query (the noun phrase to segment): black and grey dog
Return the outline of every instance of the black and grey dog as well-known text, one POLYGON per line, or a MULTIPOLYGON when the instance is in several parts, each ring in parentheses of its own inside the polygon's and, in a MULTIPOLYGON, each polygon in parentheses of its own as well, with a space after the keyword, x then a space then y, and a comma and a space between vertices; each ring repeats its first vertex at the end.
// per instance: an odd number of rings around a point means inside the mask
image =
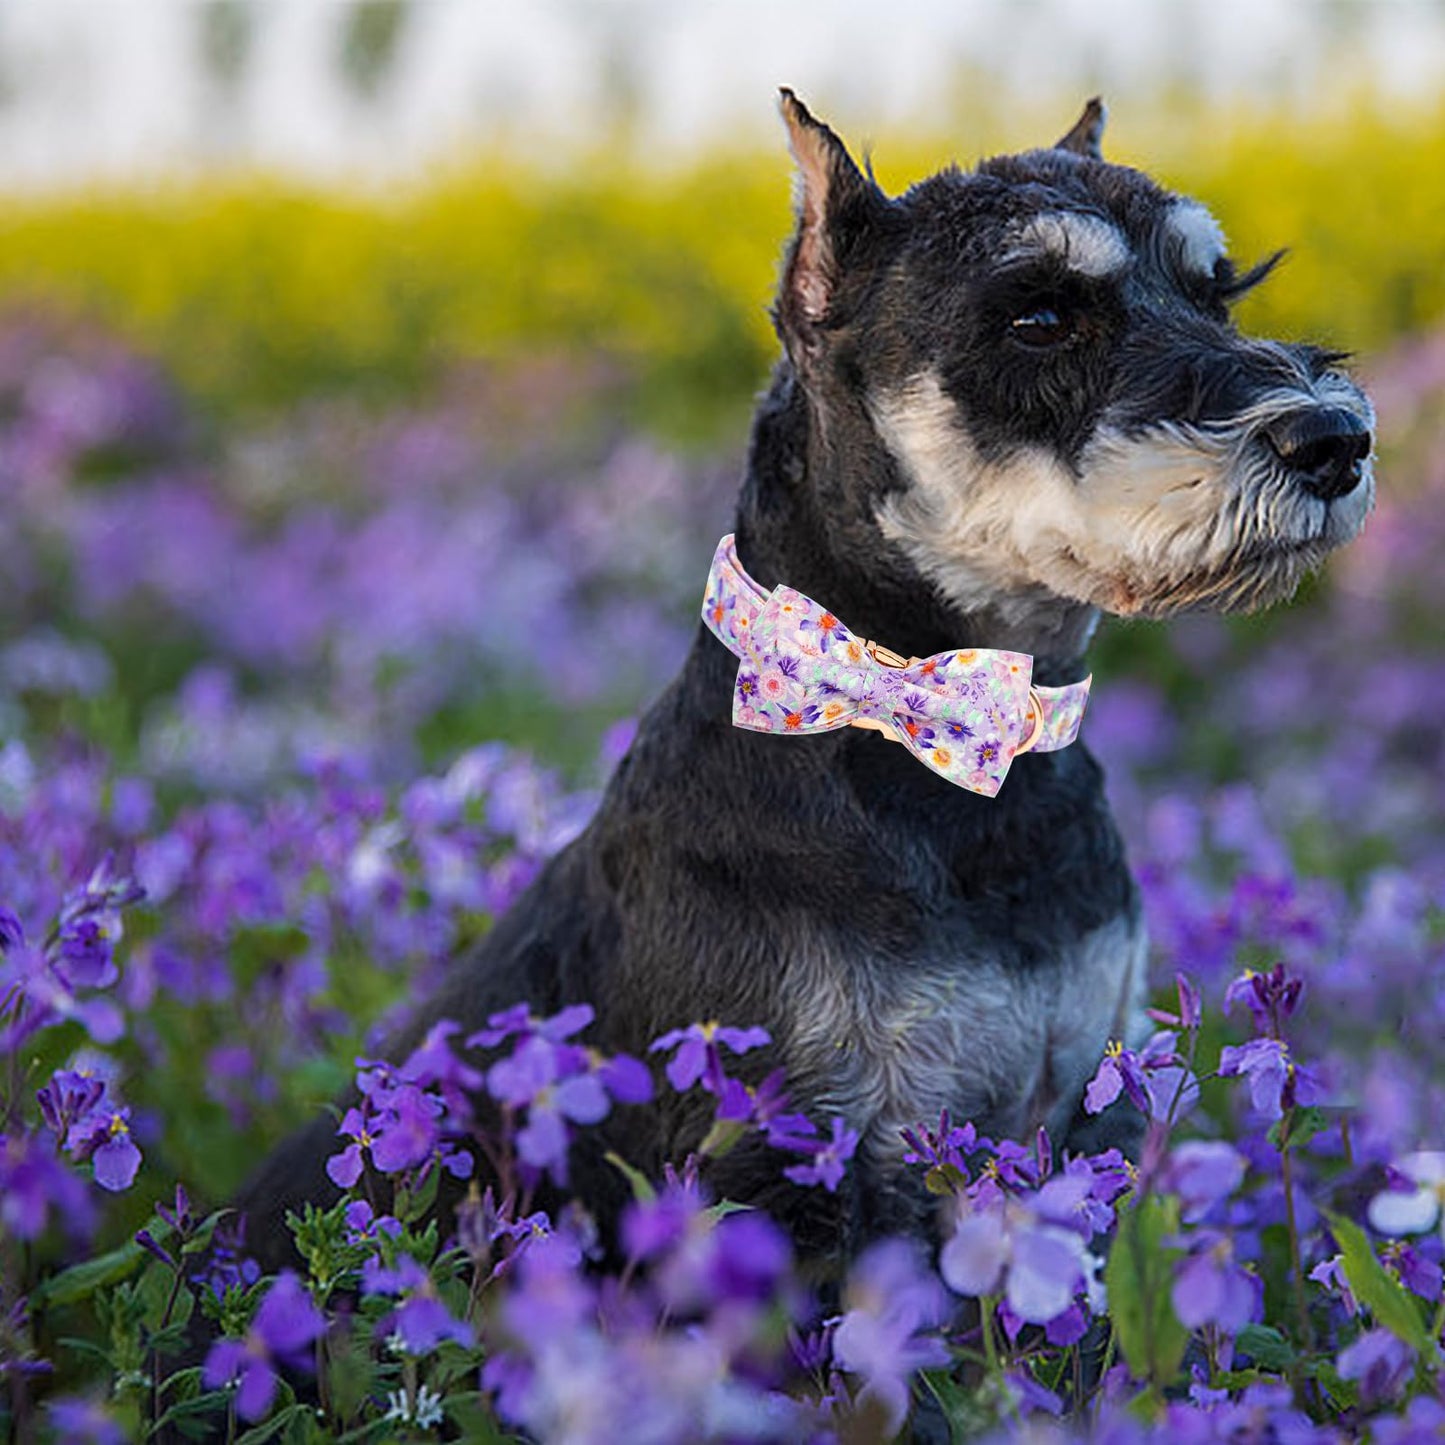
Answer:
MULTIPOLYGON (((735 528, 740 563, 765 591, 786 582, 905 657, 973 647, 1032 653, 1036 684, 1075 683, 1100 612, 1158 618, 1188 609, 1244 610, 1284 598, 1331 549, 1356 536, 1372 503, 1370 404, 1326 350, 1240 336, 1228 306, 1270 268, 1237 271, 1207 210, 1100 156, 1103 111, 1096 101, 1058 145, 941 173, 892 198, 859 170, 835 135, 786 90, 781 101, 799 174, 799 215, 774 313, 784 352, 757 414, 735 528)), ((996 798, 957 787, 874 733, 846 727, 805 739, 762 736, 732 725, 738 660, 703 626, 680 674, 647 714, 589 829, 558 856, 424 1012, 471 1026, 523 998, 543 1013, 580 1000, 596 1005, 595 1043, 639 1054, 663 1031, 703 1019, 767 1027, 775 1042, 755 1070, 785 1066, 796 1106, 820 1120, 840 1113, 863 1137, 849 1180, 836 1197, 787 1184, 772 1150, 742 1148, 718 1161, 714 1189, 773 1209, 811 1256, 845 1255, 873 1235, 928 1228, 929 1200, 903 1162, 899 1129, 948 1110, 996 1137, 1024 1137, 1042 1123, 1065 1148, 1131 1142, 1130 1109, 1083 1117, 1080 1096, 1110 1038, 1139 1038, 1146 950, 1138 897, 1095 763, 1083 743, 1019 756, 996 798)), ((606 1224, 624 1193, 605 1148, 648 1170, 697 1146, 712 1112, 699 1092, 619 1111, 573 1158, 574 1183, 606 1224)), ((337 1145, 328 1119, 280 1153, 249 1193, 254 1242, 265 1248, 287 1206, 332 1193, 320 1166, 337 1145)))

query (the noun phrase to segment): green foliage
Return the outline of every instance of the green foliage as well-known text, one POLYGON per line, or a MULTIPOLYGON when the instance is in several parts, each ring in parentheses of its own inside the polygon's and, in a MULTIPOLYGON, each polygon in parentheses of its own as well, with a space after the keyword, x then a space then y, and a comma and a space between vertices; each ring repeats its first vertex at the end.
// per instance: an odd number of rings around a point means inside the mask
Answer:
POLYGON ((1134 1375, 1160 1389, 1173 1383, 1191 1334, 1177 1319, 1167 1289, 1183 1251, 1175 1244, 1180 1228, 1179 1202, 1175 1198, 1150 1195, 1120 1209, 1118 1229, 1105 1274, 1113 1323, 1120 1351, 1134 1375))
POLYGON ((1355 1295, 1371 1312, 1378 1323, 1421 1354, 1433 1354, 1434 1350, 1429 1331, 1413 1298, 1400 1282, 1389 1274, 1380 1263, 1362 1229, 1351 1221, 1335 1214, 1328 1214, 1328 1219, 1331 1230, 1340 1246, 1345 1274, 1355 1295))

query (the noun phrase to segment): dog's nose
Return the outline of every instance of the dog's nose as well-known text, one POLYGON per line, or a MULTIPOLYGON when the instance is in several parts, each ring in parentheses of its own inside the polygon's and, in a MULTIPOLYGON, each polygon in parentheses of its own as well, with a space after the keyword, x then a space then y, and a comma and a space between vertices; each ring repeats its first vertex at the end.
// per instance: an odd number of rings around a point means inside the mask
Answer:
POLYGON ((1368 425, 1354 413, 1338 407, 1314 407, 1289 413, 1270 422, 1263 430, 1274 451, 1307 490, 1326 501, 1350 493, 1361 480, 1364 461, 1371 451, 1372 437, 1368 425))

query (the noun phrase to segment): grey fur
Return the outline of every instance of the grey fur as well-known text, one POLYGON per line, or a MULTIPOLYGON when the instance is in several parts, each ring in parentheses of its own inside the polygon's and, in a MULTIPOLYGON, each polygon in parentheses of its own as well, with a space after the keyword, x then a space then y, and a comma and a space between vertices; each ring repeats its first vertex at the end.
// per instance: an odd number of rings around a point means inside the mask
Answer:
MULTIPOLYGON (((1163 615, 1190 606, 1255 606, 1283 595, 1331 549, 1357 532, 1371 501, 1367 400, 1324 351, 1240 337, 1226 304, 1263 272, 1236 276, 1207 212, 1096 156, 1102 112, 1091 109, 1064 145, 939 174, 893 199, 861 174, 835 136, 789 94, 783 104, 801 179, 799 230, 787 254, 775 317, 785 353, 758 408, 735 527, 742 564, 766 589, 785 581, 906 656, 972 646, 1031 651, 1039 683, 1076 681, 1100 610, 1163 615)), ((746 1061, 749 1078, 786 1066, 797 1106, 819 1119, 838 1111, 864 1136, 857 1163, 838 1197, 786 1183, 781 1158, 754 1144, 723 1158, 711 1177, 717 1191, 773 1209, 808 1256, 840 1258, 878 1233, 928 1229, 932 1203, 902 1161, 897 1130, 947 1108, 991 1134, 1019 1136, 1044 1123, 1063 1147, 1133 1146, 1141 1123, 1127 1102, 1092 1120, 1080 1112, 1081 1090, 1111 1037, 1142 1038, 1145 943, 1136 888, 1087 742, 1019 758, 995 800, 957 789, 875 734, 848 729, 805 740, 756 735, 730 725, 736 661, 702 625, 682 671, 647 714, 589 829, 553 861, 395 1047, 403 1052, 432 1019, 450 1015, 469 1028, 521 998, 543 1013, 580 1000, 596 1005, 595 1043, 641 1055, 658 1033, 700 1019, 767 1026, 775 1044, 746 1061)), ((710 1101, 699 1093, 620 1110, 574 1151, 573 1180, 608 1229, 625 1195, 621 1179, 601 1158, 608 1146, 649 1172, 696 1146, 710 1122, 710 1101)), ((331 1192, 321 1169, 335 1126, 325 1119, 281 1152, 246 1196, 257 1244, 278 1259, 284 1208, 331 1192)))

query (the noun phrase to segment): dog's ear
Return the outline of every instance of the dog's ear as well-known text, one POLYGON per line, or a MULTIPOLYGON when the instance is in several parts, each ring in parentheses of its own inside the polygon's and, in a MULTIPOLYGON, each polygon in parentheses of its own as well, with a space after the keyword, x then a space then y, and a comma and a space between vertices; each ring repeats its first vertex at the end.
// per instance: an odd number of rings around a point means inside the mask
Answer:
POLYGON ((1080 117, 1071 129, 1055 144, 1054 148, 1068 151, 1089 158, 1102 160, 1101 141, 1107 117, 1107 111, 1101 97, 1096 96, 1088 100, 1080 117))
POLYGON ((877 220, 889 209, 888 199, 872 180, 862 174, 838 137, 827 125, 815 119, 790 89, 782 88, 780 104, 797 170, 798 228, 787 259, 775 317, 786 340, 789 336, 810 340, 830 313, 851 259, 863 250, 877 220))

